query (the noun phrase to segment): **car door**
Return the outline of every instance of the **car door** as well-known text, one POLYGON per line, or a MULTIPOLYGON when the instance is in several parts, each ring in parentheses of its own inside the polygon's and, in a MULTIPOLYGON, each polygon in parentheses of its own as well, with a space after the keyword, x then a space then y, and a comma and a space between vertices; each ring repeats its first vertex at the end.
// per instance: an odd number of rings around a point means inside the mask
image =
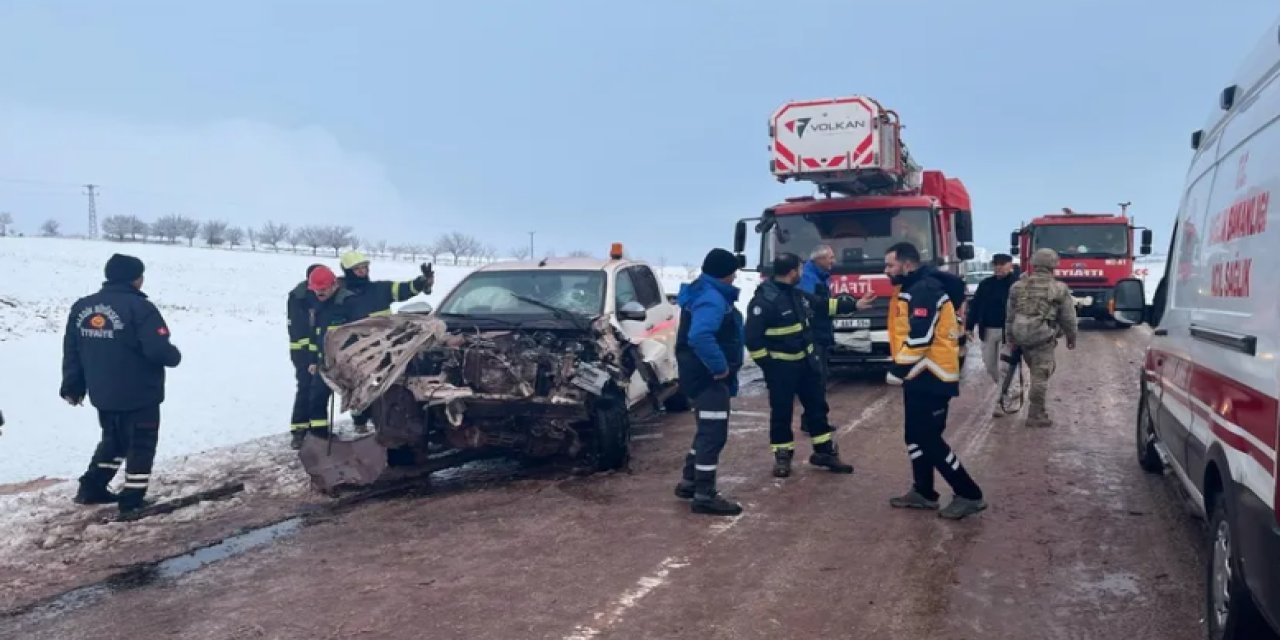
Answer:
POLYGON ((1168 304, 1150 348, 1149 365, 1153 368, 1156 384, 1148 385, 1148 401, 1159 437, 1175 465, 1184 473, 1188 470, 1187 450, 1190 439, 1196 434, 1204 435, 1204 423, 1197 416, 1196 407, 1188 391, 1194 372, 1193 343, 1190 330, 1193 312, 1202 304, 1201 291, 1206 282, 1202 259, 1206 212, 1209 208, 1216 172, 1216 149, 1220 137, 1216 136, 1202 145, 1188 175, 1194 177, 1184 195, 1175 228, 1170 268, 1166 274, 1168 304))

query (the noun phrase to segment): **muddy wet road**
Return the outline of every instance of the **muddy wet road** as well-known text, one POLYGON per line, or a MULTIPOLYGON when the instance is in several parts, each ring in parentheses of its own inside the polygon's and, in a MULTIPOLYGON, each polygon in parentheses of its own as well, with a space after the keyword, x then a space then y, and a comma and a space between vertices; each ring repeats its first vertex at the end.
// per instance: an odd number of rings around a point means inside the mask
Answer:
MULTIPOLYGON (((976 361, 969 362, 961 398, 954 402, 948 438, 988 495, 989 511, 956 524, 927 513, 890 510, 886 498, 908 488, 910 475, 902 436, 900 391, 867 381, 839 382, 829 394, 842 451, 858 468, 854 476, 833 475, 801 463, 792 479, 772 479, 764 398, 754 395, 737 400, 729 445, 720 465, 724 490, 744 502, 746 513, 730 520, 693 515, 670 493, 692 434, 691 415, 638 427, 631 472, 581 478, 560 474, 479 485, 435 495, 367 504, 216 564, 120 592, 87 607, 0 620, 0 637, 37 640, 75 638, 291 639, 358 638, 771 638, 1192 640, 1201 637, 1201 549, 1196 522, 1186 516, 1172 480, 1145 476, 1136 465, 1132 432, 1140 352, 1149 333, 1141 328, 1124 332, 1087 329, 1076 352, 1062 350, 1050 408, 1057 423, 1051 430, 1027 430, 1018 417, 990 418, 994 389, 976 361)), ((808 446, 801 441, 797 461, 807 460, 808 446)))

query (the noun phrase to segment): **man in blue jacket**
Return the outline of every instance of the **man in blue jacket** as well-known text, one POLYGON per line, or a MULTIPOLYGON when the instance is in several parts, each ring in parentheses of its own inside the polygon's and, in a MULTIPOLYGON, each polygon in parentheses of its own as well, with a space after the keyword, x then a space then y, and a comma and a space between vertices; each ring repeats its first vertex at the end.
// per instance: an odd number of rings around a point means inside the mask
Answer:
POLYGON ((740 292, 733 284, 739 265, 737 257, 729 251, 717 248, 708 253, 702 264, 702 274, 692 283, 682 285, 677 298, 681 311, 676 350, 680 388, 693 402, 696 413, 696 432, 691 451, 686 455, 682 479, 674 491, 679 498, 691 500, 691 512, 704 514, 731 516, 742 513, 741 505, 720 495, 716 489, 716 478, 719 456, 727 441, 730 400, 738 391, 737 374, 743 363, 743 319, 735 304, 740 292))
POLYGON ((85 473, 81 476, 75 502, 82 504, 117 504, 122 515, 130 516, 144 509, 157 445, 161 405, 165 398, 165 369, 179 366, 182 353, 171 343, 169 327, 156 307, 141 290, 144 280, 144 264, 137 257, 115 254, 105 265, 106 281, 99 292, 78 300, 70 309, 63 342, 63 376, 59 394, 69 405, 80 406, 86 397, 97 410, 102 436, 85 473), (106 488, 123 465, 126 474, 122 490, 117 496, 106 488))
POLYGON ((835 264, 834 250, 828 245, 820 245, 814 249, 809 260, 803 266, 800 280, 797 287, 810 297, 813 314, 811 325, 818 359, 824 379, 830 375, 829 358, 835 344, 834 317, 870 308, 875 295, 869 293, 862 302, 846 294, 832 297, 830 286, 831 271, 835 264))

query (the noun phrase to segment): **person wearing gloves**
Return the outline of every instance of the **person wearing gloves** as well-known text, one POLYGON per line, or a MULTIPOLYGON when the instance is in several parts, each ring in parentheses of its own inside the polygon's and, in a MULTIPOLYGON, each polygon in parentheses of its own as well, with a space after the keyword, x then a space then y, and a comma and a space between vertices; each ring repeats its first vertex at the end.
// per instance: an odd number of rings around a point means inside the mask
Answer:
POLYGON ((861 301, 846 294, 833 297, 830 288, 831 271, 835 263, 834 249, 827 245, 819 245, 811 254, 810 260, 804 264, 798 288, 811 297, 811 305, 813 310, 812 327, 818 359, 825 379, 830 376, 830 353, 835 344, 834 320, 835 316, 851 314, 856 310, 867 310, 875 296, 869 292, 861 301))

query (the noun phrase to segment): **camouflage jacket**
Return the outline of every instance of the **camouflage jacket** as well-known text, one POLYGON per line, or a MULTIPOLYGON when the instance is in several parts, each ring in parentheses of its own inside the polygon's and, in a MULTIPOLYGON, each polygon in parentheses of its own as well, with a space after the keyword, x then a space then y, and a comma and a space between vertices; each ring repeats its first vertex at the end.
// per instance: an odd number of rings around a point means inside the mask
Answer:
POLYGON ((1077 318, 1069 287, 1053 277, 1051 270, 1037 269, 1022 278, 1011 287, 1008 299, 1006 313, 1005 336, 1016 344, 1025 348, 1038 346, 1053 341, 1064 335, 1071 341, 1075 341, 1077 334, 1077 318))

